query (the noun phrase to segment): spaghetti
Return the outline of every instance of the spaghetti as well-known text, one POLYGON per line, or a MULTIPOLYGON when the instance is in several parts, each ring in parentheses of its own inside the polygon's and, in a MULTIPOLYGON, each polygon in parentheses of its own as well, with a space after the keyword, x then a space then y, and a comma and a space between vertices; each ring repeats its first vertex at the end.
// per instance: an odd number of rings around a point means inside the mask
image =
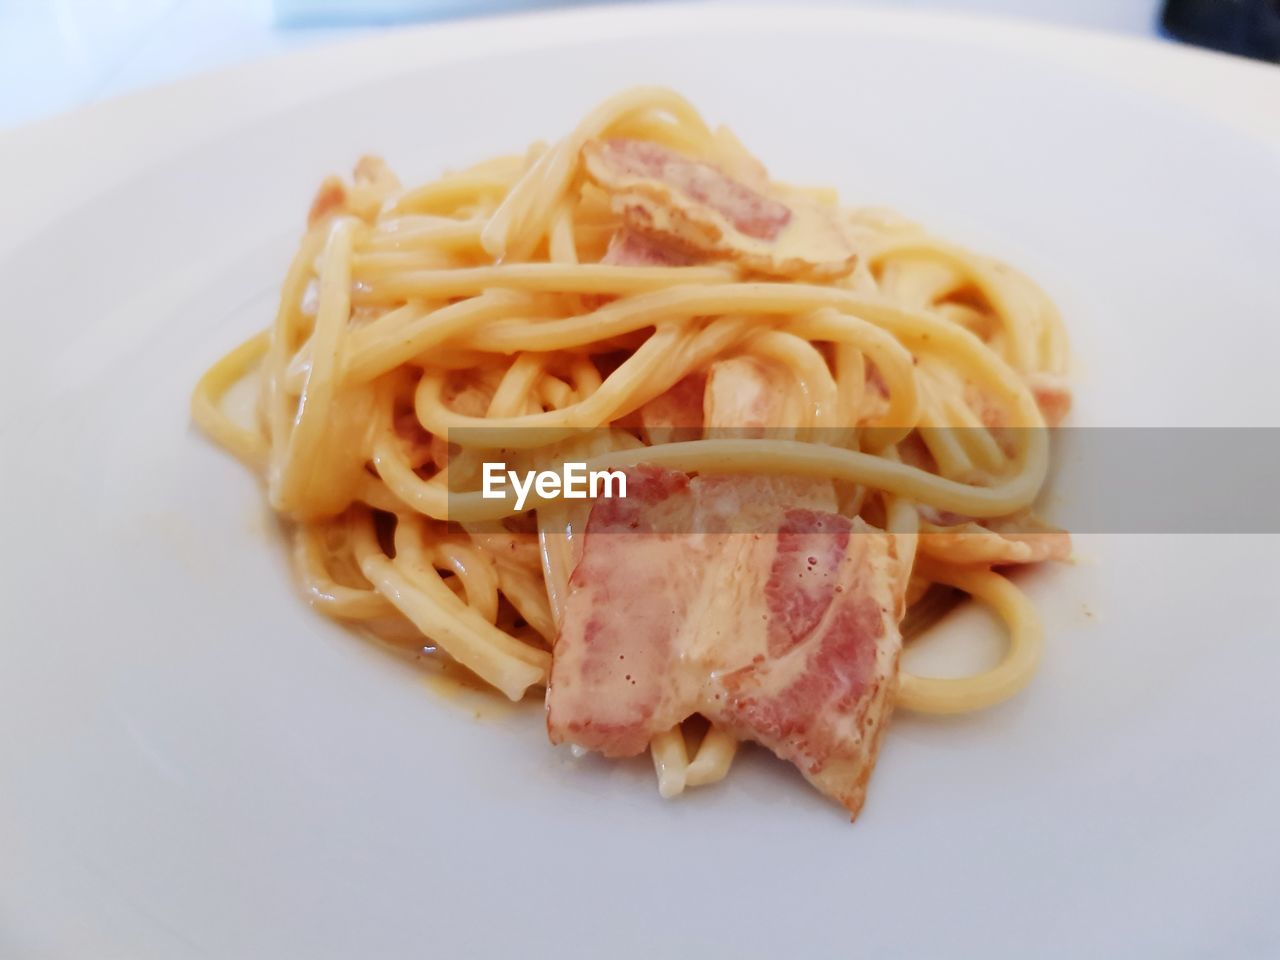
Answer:
MULTIPOLYGON (((534 497, 518 517, 512 499, 486 499, 466 480, 485 451, 465 447, 470 428, 483 430, 487 446, 535 453, 572 447, 593 470, 648 464, 690 474, 784 475, 836 482, 843 510, 887 530, 910 571, 908 623, 943 590, 962 591, 991 606, 1009 627, 1010 643, 1000 665, 958 680, 898 675, 896 703, 917 712, 952 713, 981 709, 1014 695, 1036 670, 1042 633, 1032 605, 999 568, 1064 556, 1066 536, 1032 524, 1027 514, 1046 477, 1047 424, 1066 412, 1066 343, 1058 313, 1032 281, 999 263, 935 239, 897 216, 870 210, 842 211, 829 193, 776 184, 727 131, 710 129, 686 101, 668 90, 641 88, 607 100, 563 140, 406 189, 379 160, 362 159, 351 182, 326 180, 284 283, 274 323, 219 360, 199 381, 192 400, 193 418, 208 435, 265 478, 270 505, 290 522, 296 575, 316 610, 396 644, 432 645, 513 700, 546 683, 582 531, 562 504, 534 497), (789 431, 750 436, 646 430, 637 414, 729 358, 750 358, 765 370, 789 431), (232 385, 251 376, 259 380, 258 417, 248 425, 229 417, 222 401, 232 385)), ((663 795, 719 780, 729 769, 738 740, 713 724, 699 737, 680 724, 649 743, 663 795)))

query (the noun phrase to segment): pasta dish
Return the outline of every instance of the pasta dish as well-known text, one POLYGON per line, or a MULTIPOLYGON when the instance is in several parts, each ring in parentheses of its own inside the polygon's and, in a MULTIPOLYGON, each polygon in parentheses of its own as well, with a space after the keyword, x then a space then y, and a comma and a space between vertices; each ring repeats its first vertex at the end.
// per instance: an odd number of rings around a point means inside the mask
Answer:
POLYGON ((317 192, 272 325, 220 359, 197 384, 191 408, 199 427, 264 478, 269 504, 287 523, 297 581, 316 610, 402 648, 433 648, 513 700, 545 689, 549 739, 615 758, 651 753, 664 797, 724 778, 742 741, 755 741, 796 766, 817 789, 857 816, 892 709, 951 714, 983 709, 1015 695, 1035 672, 1043 632, 1032 604, 1006 575, 1010 566, 1067 558, 1071 542, 1032 513, 1048 469, 1049 431, 1068 411, 1067 346, 1058 312, 1034 282, 1004 264, 937 239, 886 210, 840 207, 833 192, 776 181, 726 128, 710 128, 688 102, 667 89, 639 88, 608 99, 563 139, 406 187, 379 158, 361 158, 349 180, 327 179, 317 192), (1007 627, 1008 644, 998 665, 962 678, 929 678, 899 669, 902 645, 962 595, 990 606, 1007 627), (497 463, 525 468, 568 461, 626 482, 626 496, 565 498, 539 485, 488 491, 497 463), (246 378, 257 384, 257 416, 245 423, 227 413, 226 393, 246 378))

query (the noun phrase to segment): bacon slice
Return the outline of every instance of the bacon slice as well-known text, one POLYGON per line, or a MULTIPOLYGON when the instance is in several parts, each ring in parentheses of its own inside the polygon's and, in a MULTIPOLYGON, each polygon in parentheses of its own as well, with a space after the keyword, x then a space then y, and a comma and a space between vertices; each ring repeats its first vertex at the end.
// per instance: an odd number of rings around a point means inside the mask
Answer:
POLYGON ((657 240, 632 231, 624 227, 612 237, 601 263, 626 266, 687 266, 696 263, 696 258, 688 252, 664 244, 657 240))
POLYGON ((707 379, 704 375, 696 374, 685 377, 669 389, 641 407, 639 411, 639 421, 649 445, 697 439, 702 437, 704 417, 704 397, 707 379))
POLYGON ((586 175, 611 195, 613 208, 621 214, 629 230, 672 248, 708 258, 735 260, 751 270, 777 276, 828 280, 850 273, 857 253, 835 212, 800 193, 775 187, 762 177, 758 183, 748 184, 730 177, 717 167, 644 140, 612 139, 585 143, 582 154, 586 175))
POLYGON ((785 370, 751 356, 742 356, 714 362, 708 370, 704 407, 708 428, 733 430, 735 436, 762 437, 766 435, 783 436, 783 432, 799 426, 803 415, 796 391, 784 389, 783 381, 788 375, 785 370))
POLYGON ((336 176, 326 177, 313 199, 308 215, 307 224, 309 229, 331 214, 349 213, 371 222, 376 216, 385 200, 400 189, 400 182, 383 159, 376 156, 366 155, 361 157, 354 168, 350 187, 336 176))
MULTIPOLYGON (((1036 372, 1022 375, 1047 425, 1053 427, 1059 426, 1069 413, 1072 405, 1072 396, 1069 381, 1063 376, 1045 372, 1036 372)), ((966 401, 987 427, 1004 427, 1009 425, 1007 410, 971 383, 966 389, 966 401)))
POLYGON ((697 577, 671 578, 687 551, 678 531, 689 530, 693 516, 688 477, 669 471, 639 469, 628 471, 628 497, 601 501, 593 508, 587 523, 582 556, 571 576, 564 617, 553 654, 554 671, 547 695, 548 731, 553 742, 572 742, 614 758, 643 753, 653 735, 683 719, 683 701, 695 696, 689 672, 678 669, 675 627, 695 604, 700 585, 697 577), (628 546, 636 547, 644 563, 619 563, 628 546))
POLYGON ((769 433, 781 436, 782 432, 800 426, 802 412, 793 391, 782 389, 785 371, 756 357, 740 356, 716 361, 710 365, 705 375, 690 375, 640 408, 639 419, 650 444, 701 437, 704 427, 710 430, 731 430, 734 436, 762 437, 769 433))
MULTIPOLYGON (((705 375, 690 375, 639 409, 639 419, 649 445, 718 435, 737 437, 786 437, 800 425, 802 414, 795 392, 782 389, 782 379, 788 374, 781 368, 753 356, 739 356, 713 362, 705 375)), ((775 478, 769 482, 774 504, 782 506, 803 505, 834 512, 837 503, 834 485, 829 481, 799 478, 775 478)))
MULTIPOLYGON (((610 239, 609 245, 600 263, 608 265, 627 266, 689 266, 697 263, 699 258, 688 251, 673 247, 657 239, 643 235, 623 226, 617 230, 610 239)), ((585 309, 594 310, 617 299, 613 294, 588 294, 581 296, 585 309)))
POLYGON ((881 734, 890 714, 900 645, 897 623, 904 609, 903 583, 891 536, 825 510, 786 506, 785 482, 759 477, 689 477, 662 469, 639 467, 630 472, 627 498, 597 502, 587 524, 582 557, 572 576, 547 694, 549 738, 571 743, 614 757, 640 754, 654 736, 697 712, 740 738, 756 740, 793 764, 818 788, 856 814, 861 807, 881 734))
POLYGON ((313 199, 308 212, 307 221, 308 228, 312 227, 331 214, 345 211, 347 205, 348 191, 344 182, 336 176, 328 176, 322 182, 313 199))
POLYGON ((921 520, 919 548, 921 552, 955 564, 999 566, 1068 560, 1071 554, 1072 547, 1069 533, 1046 523, 1030 514, 982 521, 925 507, 919 507, 921 520))
POLYGON ((897 627, 905 607, 888 535, 870 533, 862 522, 827 513, 792 509, 786 513, 778 531, 775 552, 764 594, 769 615, 765 655, 724 676, 720 683, 727 695, 713 719, 739 737, 757 740, 797 766, 809 781, 856 816, 862 805, 883 730, 891 713, 901 642, 897 627))
POLYGON ((1048 426, 1053 427, 1059 425, 1071 410, 1072 396, 1069 383, 1065 377, 1047 373, 1038 373, 1026 376, 1027 383, 1048 426))

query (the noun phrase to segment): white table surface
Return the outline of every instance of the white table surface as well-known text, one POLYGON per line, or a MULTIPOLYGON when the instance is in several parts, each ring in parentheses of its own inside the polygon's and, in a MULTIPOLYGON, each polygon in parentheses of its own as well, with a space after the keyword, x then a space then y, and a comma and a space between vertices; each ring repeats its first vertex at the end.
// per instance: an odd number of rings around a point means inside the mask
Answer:
MULTIPOLYGON (((276 24, 271 0, 0 0, 0 128, 23 124, 99 100, 194 73, 249 61, 287 50, 394 27, 358 25, 287 27, 276 24)), ((1156 36, 1160 0, 899 0, 891 5, 1027 18, 1132 35, 1156 36)), ((547 0, 477 0, 476 9, 557 5, 547 0)), ((655 4, 654 16, 661 16, 661 4, 655 4)), ((830 0, 849 4, 866 0, 830 0)))

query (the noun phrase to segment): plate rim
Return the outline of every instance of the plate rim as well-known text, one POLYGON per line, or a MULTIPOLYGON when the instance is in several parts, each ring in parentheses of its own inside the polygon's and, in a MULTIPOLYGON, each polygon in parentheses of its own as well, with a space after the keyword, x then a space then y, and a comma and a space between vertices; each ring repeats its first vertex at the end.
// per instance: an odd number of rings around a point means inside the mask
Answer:
POLYGON ((9 198, 0 233, 0 256, 11 254, 28 234, 153 165, 172 160, 243 125, 360 84, 381 81, 427 61, 437 65, 569 43, 714 30, 744 34, 849 31, 905 35, 1008 48, 1139 89, 1211 117, 1268 144, 1280 154, 1280 67, 1165 40, 993 15, 869 6, 839 7, 812 3, 703 2, 654 5, 637 3, 547 10, 397 27, 368 36, 348 37, 192 75, 86 105, 0 133, 0 176, 25 184, 23 192, 9 198), (81 160, 93 156, 91 168, 81 160))

